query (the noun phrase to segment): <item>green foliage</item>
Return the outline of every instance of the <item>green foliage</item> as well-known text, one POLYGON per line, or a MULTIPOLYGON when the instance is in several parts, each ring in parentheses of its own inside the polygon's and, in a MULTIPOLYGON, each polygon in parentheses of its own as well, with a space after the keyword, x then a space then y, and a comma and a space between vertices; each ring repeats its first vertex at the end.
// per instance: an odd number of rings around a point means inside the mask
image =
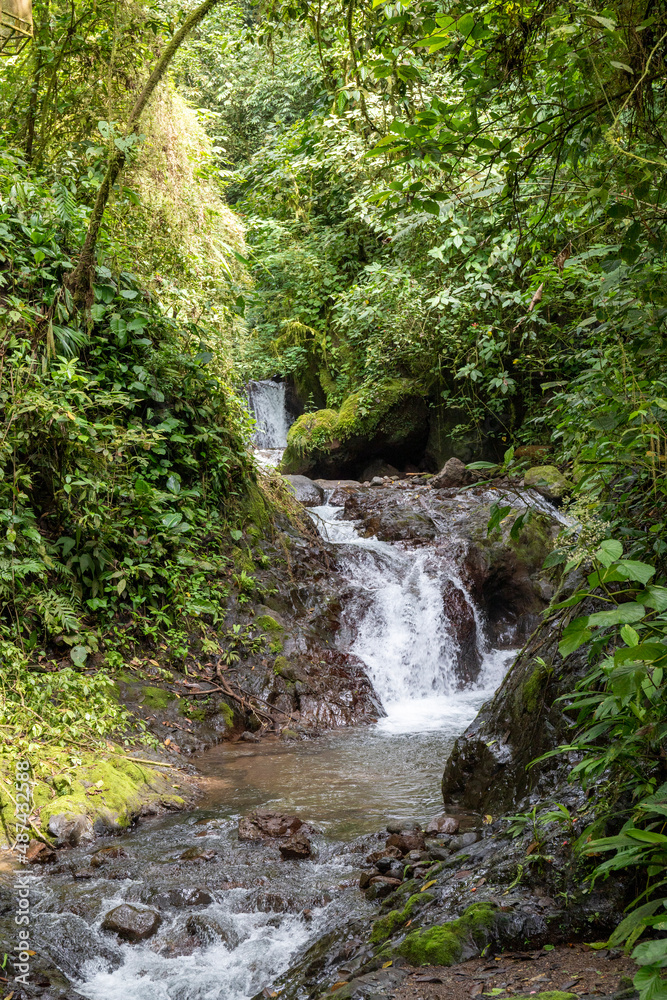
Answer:
MULTIPOLYGON (((667 930, 667 838, 663 832, 667 815, 667 789, 664 746, 667 739, 666 677, 667 657, 667 588, 654 582, 655 568, 642 561, 625 557, 622 542, 607 538, 595 550, 587 585, 560 606, 574 609, 583 601, 595 597, 604 609, 572 619, 563 631, 559 649, 564 657, 589 643, 593 668, 566 699, 568 711, 577 712, 578 731, 572 742, 549 755, 575 751, 580 759, 571 772, 571 779, 596 788, 595 821, 579 838, 580 849, 589 856, 611 855, 596 865, 592 878, 606 878, 618 870, 635 869, 641 876, 642 890, 630 908, 630 913, 611 936, 609 944, 632 946, 642 934, 667 930), (604 836, 608 825, 619 831, 611 836, 604 836)), ((667 984, 660 970, 667 966, 666 940, 653 937, 636 946, 632 955, 641 967, 634 980, 642 1000, 667 995, 667 984)))

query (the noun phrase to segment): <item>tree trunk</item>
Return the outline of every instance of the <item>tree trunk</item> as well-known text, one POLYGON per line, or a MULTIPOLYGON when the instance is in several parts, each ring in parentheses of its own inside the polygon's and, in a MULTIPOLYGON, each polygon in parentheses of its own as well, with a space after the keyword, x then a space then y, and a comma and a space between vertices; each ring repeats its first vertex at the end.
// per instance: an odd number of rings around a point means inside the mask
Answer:
MULTIPOLYGON (((100 227, 111 192, 118 176, 125 165, 126 154, 114 146, 110 156, 106 174, 98 191, 77 265, 68 278, 67 283, 73 295, 74 301, 78 308, 87 308, 92 300, 92 289, 96 258, 96 245, 100 227)), ((131 135, 156 87, 164 75, 177 50, 187 36, 201 21, 220 0, 206 0, 189 15, 181 27, 174 35, 160 57, 154 69, 139 95, 130 113, 125 130, 125 137, 131 135)))

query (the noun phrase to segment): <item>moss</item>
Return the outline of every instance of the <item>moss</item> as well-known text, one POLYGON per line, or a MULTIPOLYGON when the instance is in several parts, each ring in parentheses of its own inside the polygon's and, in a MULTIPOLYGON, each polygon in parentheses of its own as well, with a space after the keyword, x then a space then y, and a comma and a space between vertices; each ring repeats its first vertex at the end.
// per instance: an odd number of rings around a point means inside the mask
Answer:
MULTIPOLYGON (((553 548, 552 533, 552 521, 543 514, 533 515, 524 527, 515 541, 508 532, 507 542, 514 551, 519 559, 531 567, 540 568, 546 557, 553 548)), ((513 523, 513 517, 508 523, 513 523)))
POLYGON ((561 497, 572 489, 571 483, 567 479, 555 466, 549 465, 532 467, 525 473, 524 483, 527 488, 536 488, 547 497, 557 499, 561 497))
POLYGON ((160 710, 165 710, 171 701, 175 700, 175 695, 171 692, 165 689, 151 686, 144 686, 140 689, 143 696, 143 704, 150 708, 160 710))
POLYGON ((274 672, 277 676, 281 676, 288 680, 294 680, 295 674, 294 669, 287 658, 283 655, 278 655, 275 660, 273 667, 274 672))
POLYGON ((236 545, 232 550, 232 555, 235 570, 239 573, 244 572, 251 576, 256 570, 255 564, 249 551, 236 545))
POLYGON ((267 614, 263 614, 255 617, 255 624, 263 631, 271 635, 278 635, 284 632, 284 627, 280 624, 271 616, 267 614))
POLYGON ((223 716, 224 721, 227 728, 233 728, 234 724, 234 710, 226 702, 222 701, 218 704, 218 713, 223 716))
POLYGON ((375 921, 372 928, 370 939, 371 943, 379 943, 392 935, 394 931, 405 924, 411 917, 417 904, 429 902, 435 898, 431 893, 417 893, 410 896, 402 910, 392 910, 385 916, 375 921))
POLYGON ((461 917, 445 924, 411 932, 396 949, 397 953, 403 956, 413 965, 433 965, 450 966, 460 958, 464 943, 471 939, 478 945, 482 947, 495 920, 496 907, 488 903, 477 903, 467 908, 461 917))
POLYGON ((546 991, 535 994, 532 995, 531 1000, 576 1000, 578 995, 573 993, 555 990, 556 991, 546 991))
POLYGON ((521 702, 523 708, 527 713, 532 714, 536 711, 550 671, 543 665, 538 665, 521 688, 517 694, 521 702))
MULTIPOLYGON (((102 830, 126 827, 138 816, 144 806, 152 804, 178 809, 185 805, 183 797, 175 792, 174 785, 181 775, 171 770, 165 775, 156 767, 134 763, 122 755, 87 751, 80 751, 77 761, 73 764, 70 752, 49 748, 49 755, 34 772, 33 801, 33 816, 35 824, 47 835, 50 817, 61 813, 72 816, 85 815, 102 830)), ((10 841, 14 824, 13 803, 4 795, 0 795, 0 819, 5 837, 10 841)), ((10 778, 1 775, 4 787, 10 778)))
POLYGON ((179 704, 179 714, 191 720, 204 721, 206 717, 206 711, 204 708, 193 706, 190 702, 180 701, 179 704))
POLYGON ((306 451, 310 451, 315 447, 325 448, 331 444, 336 435, 338 424, 339 415, 337 411, 332 409, 324 409, 309 413, 302 414, 289 429, 287 436, 288 447, 299 455, 306 451))

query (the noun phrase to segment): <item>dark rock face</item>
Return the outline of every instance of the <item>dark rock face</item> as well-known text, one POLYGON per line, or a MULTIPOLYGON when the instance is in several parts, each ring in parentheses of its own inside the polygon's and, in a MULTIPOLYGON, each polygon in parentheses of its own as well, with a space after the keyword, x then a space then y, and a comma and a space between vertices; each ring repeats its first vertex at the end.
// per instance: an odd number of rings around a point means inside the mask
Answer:
MULTIPOLYGON (((535 633, 512 667, 502 686, 491 701, 484 706, 472 724, 456 742, 445 768, 442 784, 443 798, 446 806, 453 804, 471 810, 495 813, 512 808, 523 796, 539 787, 546 791, 558 778, 559 761, 548 761, 527 770, 533 760, 567 740, 568 723, 556 699, 570 689, 586 671, 586 653, 580 650, 563 661, 557 651, 560 625, 550 621, 535 633)), ((596 610, 591 601, 590 609, 578 609, 578 614, 596 610)))
POLYGON ((138 908, 128 904, 122 904, 107 913, 102 924, 103 929, 117 933, 119 937, 126 941, 135 942, 144 940, 152 936, 160 925, 162 919, 156 911, 138 908))
POLYGON ((304 826, 303 821, 295 815, 288 815, 279 813, 266 809, 256 809, 240 820, 238 836, 240 840, 262 840, 266 839, 290 837, 300 831, 304 826))

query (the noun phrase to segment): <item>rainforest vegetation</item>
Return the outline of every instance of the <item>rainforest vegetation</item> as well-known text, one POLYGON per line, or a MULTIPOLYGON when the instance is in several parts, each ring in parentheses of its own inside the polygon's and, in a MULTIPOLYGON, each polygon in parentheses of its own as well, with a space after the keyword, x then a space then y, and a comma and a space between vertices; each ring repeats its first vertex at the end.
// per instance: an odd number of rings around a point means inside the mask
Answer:
POLYGON ((34 37, 16 55, 6 46, 0 66, 0 644, 4 754, 72 743, 91 745, 129 723, 110 693, 114 672, 139 643, 154 642, 175 655, 193 629, 210 643, 231 587, 247 586, 231 574, 233 545, 251 548, 270 505, 247 452, 250 428, 242 390, 249 378, 290 377, 304 410, 289 435, 296 457, 373 430, 385 409, 420 402, 447 440, 432 462, 454 454, 520 469, 520 447, 542 446, 575 485, 570 512, 580 527, 551 558, 586 572, 570 606, 594 592, 610 609, 570 620, 561 651, 589 645, 591 670, 579 693, 578 780, 600 783, 598 841, 599 875, 633 864, 646 873, 638 905, 617 937, 635 943, 645 998, 667 996, 660 969, 667 965, 665 697, 667 536, 667 9, 656 0, 520 0, 513 2, 454 0, 281 0, 240 5, 221 1, 187 9, 166 0, 34 0, 34 37))

